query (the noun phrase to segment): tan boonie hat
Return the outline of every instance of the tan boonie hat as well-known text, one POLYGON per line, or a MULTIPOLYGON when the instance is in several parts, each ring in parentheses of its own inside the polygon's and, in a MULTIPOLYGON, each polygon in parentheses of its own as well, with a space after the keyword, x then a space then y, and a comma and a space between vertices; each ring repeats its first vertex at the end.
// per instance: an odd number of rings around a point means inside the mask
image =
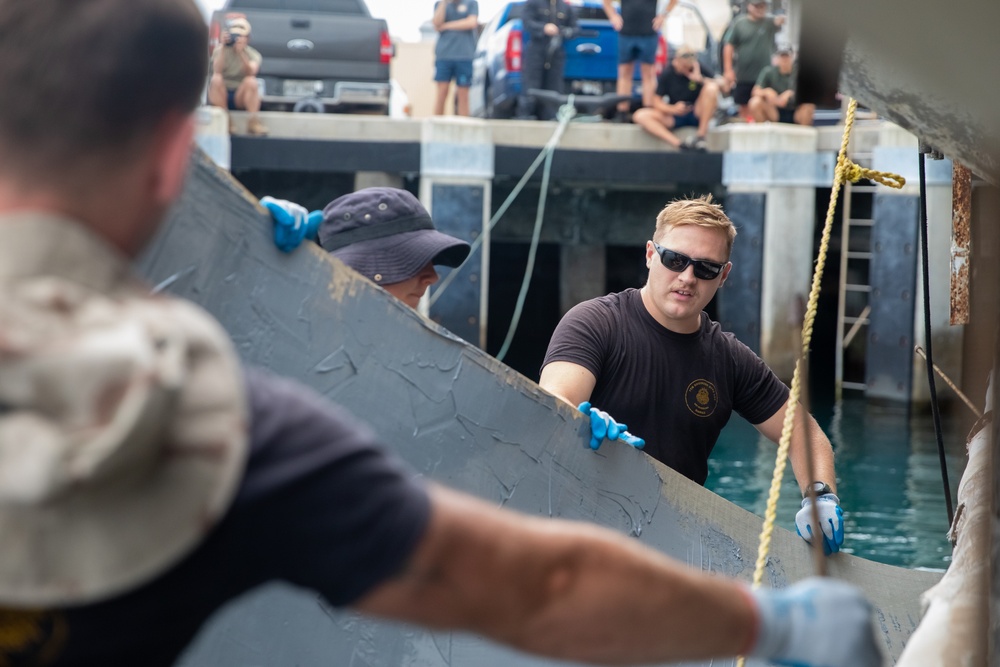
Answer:
POLYGON ((0 606, 37 608, 91 602, 123 592, 161 573, 196 546, 227 509, 242 477, 247 448, 246 398, 239 365, 227 335, 211 317, 190 303, 167 297, 150 297, 147 289, 129 277, 128 262, 80 225, 36 213, 0 217, 0 576, 0 606))
POLYGON ((235 17, 227 20, 226 23, 226 30, 230 35, 247 36, 251 33, 251 26, 247 19, 243 17, 235 17))

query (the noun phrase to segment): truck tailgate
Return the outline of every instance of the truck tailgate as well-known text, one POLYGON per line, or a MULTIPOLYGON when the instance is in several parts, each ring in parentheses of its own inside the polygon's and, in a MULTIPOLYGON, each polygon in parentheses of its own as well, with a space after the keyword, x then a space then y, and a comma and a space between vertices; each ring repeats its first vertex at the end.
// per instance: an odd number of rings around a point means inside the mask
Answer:
POLYGON ((617 49, 617 34, 606 19, 600 20, 591 20, 581 19, 577 22, 584 34, 597 32, 596 36, 584 36, 575 38, 565 43, 566 61, 564 78, 568 80, 588 80, 611 81, 616 80, 618 60, 617 49))
POLYGON ((263 56, 261 76, 308 78, 347 78, 353 80, 388 80, 388 64, 380 64, 381 32, 386 29, 385 21, 362 16, 309 14, 289 12, 274 13, 263 10, 249 10, 244 12, 253 27, 251 43, 263 56))

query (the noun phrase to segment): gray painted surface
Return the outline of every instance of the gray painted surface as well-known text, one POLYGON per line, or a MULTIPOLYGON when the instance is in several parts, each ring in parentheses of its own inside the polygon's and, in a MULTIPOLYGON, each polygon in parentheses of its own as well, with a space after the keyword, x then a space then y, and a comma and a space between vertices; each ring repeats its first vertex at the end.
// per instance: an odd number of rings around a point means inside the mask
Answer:
POLYGON ((912 392, 915 296, 919 242, 918 232, 919 200, 916 196, 895 195, 875 193, 873 206, 872 257, 870 264, 871 308, 866 357, 866 396, 897 401, 909 401, 912 392))
POLYGON ((840 74, 840 90, 913 133, 945 155, 969 166, 974 172, 998 185, 1000 178, 1000 87, 993 84, 995 64, 1000 61, 1000 42, 995 34, 1000 21, 1000 4, 994 0, 958 0, 944 4, 936 0, 912 0, 906 3, 847 0, 840 2, 803 2, 803 36, 801 57, 840 74))
MULTIPOLYGON (((226 175, 199 160, 184 197, 139 267, 151 281, 202 304, 226 326, 244 360, 293 376, 369 421, 388 446, 422 475, 529 514, 588 520, 613 528, 692 566, 749 580, 752 575, 761 520, 626 446, 606 445, 596 454, 584 445, 587 425, 583 417, 498 361, 423 318, 311 244, 287 256, 272 248, 270 219, 226 175)), ((426 631, 327 609, 313 594, 276 584, 248 594, 223 610, 207 626, 180 663, 186 667, 244 665, 499 665, 548 665, 556 663, 528 658, 468 634, 426 631)), ((918 594, 938 580, 941 575, 892 567, 841 554, 829 560, 830 574, 864 587, 876 607, 876 619, 887 653, 895 658, 919 620, 918 594)), ((811 557, 803 541, 780 526, 774 532, 766 585, 781 586, 810 574, 811 557)), ((783 527, 792 517, 778 517, 783 527)))
POLYGON ((731 193, 726 196, 725 210, 737 229, 738 234, 733 246, 731 258, 733 265, 729 277, 717 296, 720 322, 724 330, 734 333, 738 339, 756 353, 760 354, 761 322, 761 293, 765 208, 767 195, 763 193, 731 193))

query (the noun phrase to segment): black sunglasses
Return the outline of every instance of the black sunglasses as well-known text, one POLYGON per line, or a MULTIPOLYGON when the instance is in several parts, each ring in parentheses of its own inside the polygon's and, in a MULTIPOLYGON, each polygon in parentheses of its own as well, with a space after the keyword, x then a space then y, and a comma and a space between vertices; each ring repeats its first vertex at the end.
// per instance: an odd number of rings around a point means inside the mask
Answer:
POLYGON ((681 253, 670 250, 652 242, 655 250, 659 254, 663 266, 673 272, 683 272, 689 265, 693 265, 693 274, 698 278, 704 280, 713 280, 720 275, 725 265, 707 260, 694 259, 681 253))

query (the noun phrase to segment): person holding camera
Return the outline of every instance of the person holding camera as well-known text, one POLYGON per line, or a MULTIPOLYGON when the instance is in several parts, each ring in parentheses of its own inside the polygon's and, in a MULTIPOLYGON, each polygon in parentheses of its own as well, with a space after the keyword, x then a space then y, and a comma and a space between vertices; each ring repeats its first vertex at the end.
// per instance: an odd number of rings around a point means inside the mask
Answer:
POLYGON ((247 133, 251 135, 267 135, 267 129, 257 116, 261 106, 261 99, 256 77, 262 61, 262 55, 248 44, 251 28, 250 24, 245 17, 236 17, 227 21, 222 36, 222 42, 215 50, 212 57, 212 74, 208 91, 208 99, 210 104, 229 110, 244 110, 248 112, 247 133))
POLYGON ((577 22, 574 11, 564 0, 527 0, 524 8, 523 19, 524 29, 528 36, 524 51, 521 92, 518 98, 516 117, 524 119, 536 118, 536 100, 528 93, 532 89, 551 90, 562 94, 564 86, 565 54, 563 41, 572 37, 577 22))

